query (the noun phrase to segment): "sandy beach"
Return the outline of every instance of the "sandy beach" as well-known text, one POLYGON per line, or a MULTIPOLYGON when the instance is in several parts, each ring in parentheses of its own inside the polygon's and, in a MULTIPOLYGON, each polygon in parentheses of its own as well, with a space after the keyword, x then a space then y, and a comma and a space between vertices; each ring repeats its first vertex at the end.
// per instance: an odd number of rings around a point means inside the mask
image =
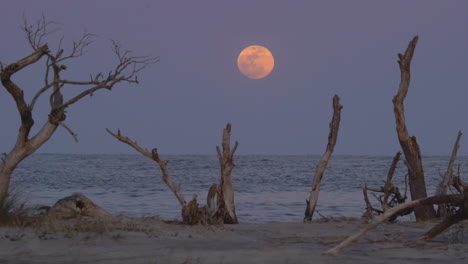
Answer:
POLYGON ((58 224, 46 224, 36 228, 30 227, 0 228, 0 263, 439 263, 443 262, 468 263, 467 236, 463 231, 468 223, 456 225, 432 241, 423 241, 418 238, 435 223, 387 223, 370 232, 335 256, 326 255, 321 253, 334 246, 349 235, 365 226, 365 222, 360 220, 336 220, 308 223, 284 223, 246 224, 215 226, 188 226, 175 223, 167 223, 155 218, 134 218, 114 217, 109 219, 85 220, 79 224, 74 219, 58 224))

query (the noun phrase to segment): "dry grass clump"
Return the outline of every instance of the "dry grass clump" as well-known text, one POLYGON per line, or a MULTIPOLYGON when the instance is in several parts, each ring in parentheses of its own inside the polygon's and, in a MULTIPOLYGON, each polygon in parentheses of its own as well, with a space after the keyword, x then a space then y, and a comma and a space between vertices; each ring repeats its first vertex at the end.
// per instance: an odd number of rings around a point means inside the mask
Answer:
MULTIPOLYGON (((32 216, 28 215, 28 211, 18 192, 9 192, 7 197, 4 201, 0 201, 0 227, 14 228, 21 231, 30 227, 39 238, 44 239, 61 233, 66 237, 73 237, 82 233, 86 233, 96 235, 101 235, 115 231, 134 232, 141 232, 151 236, 158 236, 159 232, 158 223, 163 223, 165 222, 157 217, 146 217, 136 218, 119 216, 91 217, 79 216, 74 219, 70 219, 66 220, 55 217, 44 212, 32 216)), ((112 238, 115 240, 123 239, 119 235, 112 238)))
POLYGON ((22 225, 22 219, 26 217, 27 215, 25 207, 25 202, 21 198, 20 193, 16 191, 11 187, 5 199, 0 200, 0 226, 8 226, 12 227, 22 225))
MULTIPOLYGON (((27 228, 33 229, 35 234, 41 239, 47 239, 54 236, 63 234, 64 237, 71 238, 81 234, 96 235, 100 235, 109 234, 115 231, 132 232, 139 232, 147 234, 149 236, 159 236, 159 229, 155 222, 160 220, 153 219, 150 221, 146 218, 135 218, 114 216, 108 217, 80 217, 73 219, 64 220, 43 214, 44 215, 32 216, 27 216, 15 217, 10 220, 6 226, 16 228, 23 230, 27 228)), ((116 241, 121 239, 124 237, 114 234, 113 234, 111 238, 116 241)))

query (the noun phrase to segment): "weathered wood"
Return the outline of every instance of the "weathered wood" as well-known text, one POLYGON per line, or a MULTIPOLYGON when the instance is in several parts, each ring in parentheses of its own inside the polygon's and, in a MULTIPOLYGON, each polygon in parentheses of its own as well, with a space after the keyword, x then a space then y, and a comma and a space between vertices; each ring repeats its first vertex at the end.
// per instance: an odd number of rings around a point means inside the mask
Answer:
POLYGON ((106 129, 108 133, 120 141, 129 145, 143 155, 155 161, 159 166, 163 176, 163 180, 169 188, 176 196, 182 208, 181 212, 183 223, 192 225, 199 224, 234 224, 238 223, 236 213, 235 215, 234 193, 231 181, 231 172, 234 167, 233 157, 238 145, 237 141, 231 151, 230 142, 231 125, 228 123, 227 127, 224 129, 222 147, 223 145, 223 153, 218 146, 217 148, 221 171, 221 185, 213 184, 210 188, 207 195, 207 202, 206 206, 200 207, 197 202, 197 197, 195 194, 191 201, 187 203, 184 198, 181 192, 181 185, 175 185, 170 178, 167 166, 168 161, 161 160, 155 147, 151 153, 139 146, 136 142, 125 136, 121 135, 120 130, 116 133, 106 129))
POLYGON ((172 181, 169 174, 167 167, 168 161, 161 160, 158 153, 157 148, 154 148, 151 153, 139 146, 136 142, 125 136, 121 135, 120 130, 115 133, 110 130, 106 128, 106 131, 111 135, 120 141, 129 145, 140 153, 152 160, 156 162, 159 166, 161 170, 163 180, 172 192, 174 193, 182 207, 186 206, 186 202, 181 192, 181 185, 175 185, 172 181))
MULTIPOLYGON (((454 145, 449 163, 443 179, 440 183, 436 192, 436 195, 445 195, 447 192, 448 187, 450 182, 451 182, 453 174, 453 168, 459 147, 460 147, 459 142, 461 138, 462 134, 459 130, 456 141, 454 145)), ((447 207, 446 205, 442 205, 438 207, 438 216, 444 218, 447 216, 447 207)))
MULTIPOLYGON (((460 208, 455 214, 447 216, 443 221, 434 227, 426 233, 425 233, 421 239, 426 240, 430 240, 441 233, 454 224, 455 224, 461 221, 468 219, 468 186, 465 186, 463 193, 464 202, 460 205, 460 208)), ((442 208, 441 204, 438 208, 442 208)))
POLYGON ((340 123, 341 115, 341 110, 343 107, 339 101, 340 99, 336 94, 333 98, 333 116, 329 126, 330 129, 328 138, 328 142, 326 150, 316 168, 315 174, 313 179, 312 188, 309 199, 307 202, 307 205, 305 213, 304 221, 311 221, 316 207, 319 195, 321 181, 328 163, 328 161, 332 154, 337 141, 338 132, 340 123))
MULTIPOLYGON (((382 204, 382 208, 385 212, 388 208, 388 199, 392 191, 396 188, 393 184, 392 181, 393 177, 396 167, 401 155, 401 152, 397 152, 393 159, 388 173, 387 176, 386 182, 383 188, 384 191, 384 195, 382 204)), ((399 193, 398 189, 396 189, 398 191, 398 195, 399 193)))
MULTIPOLYGON (((366 202, 366 211, 363 216, 367 216, 369 213, 369 209, 372 213, 372 217, 374 214, 379 215, 383 214, 389 208, 392 208, 399 204, 405 203, 406 199, 406 195, 404 196, 400 193, 399 189, 392 183, 394 173, 398 162, 401 156, 401 152, 397 152, 393 159, 387 175, 385 185, 379 188, 374 188, 365 186, 363 189, 364 198, 366 202), (382 210, 374 209, 370 204, 367 197, 367 191, 372 191, 377 200, 381 203, 382 210), (383 194, 377 197, 374 193, 381 193, 383 194), (390 197, 392 197, 390 201, 389 200, 390 197)), ((389 220, 389 221, 393 222, 399 216, 406 215, 413 212, 413 210, 407 210, 393 215, 389 220)))
MULTIPOLYGON (((427 195, 424 174, 419 146, 414 136, 410 137, 407 128, 405 121, 404 105, 404 101, 409 89, 410 79, 410 67, 414 52, 418 39, 417 35, 409 44, 404 54, 398 54, 399 60, 399 64, 401 75, 401 79, 398 92, 393 99, 394 110, 397 132, 400 144, 405 155, 406 162, 408 169, 410 191, 412 200, 421 199, 427 197, 427 195)), ((425 203, 417 206, 414 209, 417 222, 431 219, 435 217, 435 212, 433 206, 425 203)))
POLYGON ((373 214, 374 209, 371 204, 368 197, 367 192, 367 186, 366 184, 363 188, 363 192, 364 200, 366 204, 366 210, 364 214, 363 213, 363 218, 372 219, 374 218, 374 212, 373 214))
POLYGON ((80 194, 75 194, 70 196, 63 198, 58 201, 49 209, 47 214, 52 217, 64 219, 76 218, 82 216, 98 217, 105 216, 110 216, 111 214, 97 205, 95 203, 85 196, 80 194))
POLYGON ((230 145, 231 129, 231 125, 229 122, 223 130, 222 145, 222 153, 218 145, 216 148, 217 151, 221 169, 221 181, 219 189, 219 194, 217 204, 217 211, 215 217, 224 219, 223 222, 227 224, 237 224, 238 222, 235 210, 234 192, 231 180, 231 173, 234 166, 234 154, 238 146, 238 142, 236 141, 234 146, 231 151, 230 145))
POLYGON ((393 208, 388 210, 383 214, 377 218, 365 228, 358 232, 350 236, 333 248, 324 252, 326 254, 336 254, 343 248, 347 246, 369 231, 375 228, 380 224, 386 221, 395 214, 399 212, 403 211, 423 205, 444 204, 449 203, 457 205, 461 205, 465 203, 465 199, 463 195, 446 195, 442 196, 434 196, 408 202, 397 206, 393 208))

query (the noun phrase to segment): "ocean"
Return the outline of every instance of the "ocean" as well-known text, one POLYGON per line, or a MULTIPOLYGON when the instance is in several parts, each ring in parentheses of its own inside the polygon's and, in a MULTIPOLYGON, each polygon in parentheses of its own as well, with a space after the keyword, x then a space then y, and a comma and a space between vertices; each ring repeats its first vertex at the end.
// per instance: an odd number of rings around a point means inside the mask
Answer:
MULTIPOLYGON (((176 198, 162 180, 160 169, 156 163, 141 155, 101 154, 33 154, 21 163, 12 176, 11 184, 27 203, 27 206, 52 205, 59 199, 74 193, 84 194, 96 203, 113 214, 131 216, 157 216, 167 219, 180 219, 180 207, 176 198)), ((232 172, 232 181, 235 193, 236 212, 239 222, 250 223, 289 222, 302 221, 306 205, 306 199, 310 194, 313 175, 320 156, 248 155, 237 155, 235 159, 235 167, 232 172)), ((383 185, 393 157, 389 156, 332 156, 322 181, 319 199, 314 218, 327 217, 360 217, 365 208, 362 192, 363 185, 377 188, 383 185)), ((214 183, 220 183, 220 170, 217 157, 208 155, 160 155, 164 159, 169 160, 168 169, 174 183, 182 185, 182 193, 187 201, 196 193, 200 204, 205 204, 208 188, 214 183)), ((424 156, 423 160, 428 194, 432 196, 448 164, 449 156, 424 156)), ((407 170, 401 160, 394 175, 394 183, 403 193, 405 189, 404 181, 407 170)), ((459 165, 462 173, 468 168, 468 157, 458 157, 454 171, 459 165)), ((376 201, 374 197, 370 195, 369 199, 376 201)))

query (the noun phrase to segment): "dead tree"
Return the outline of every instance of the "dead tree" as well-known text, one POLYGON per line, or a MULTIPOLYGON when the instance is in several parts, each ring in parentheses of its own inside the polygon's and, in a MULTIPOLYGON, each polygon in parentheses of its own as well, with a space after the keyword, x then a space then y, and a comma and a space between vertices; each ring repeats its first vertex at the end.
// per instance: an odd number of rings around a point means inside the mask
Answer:
POLYGON ((237 224, 238 222, 237 217, 235 212, 234 193, 231 181, 231 173, 234 166, 233 160, 234 154, 238 146, 238 142, 236 141, 232 151, 230 147, 231 125, 229 122, 226 127, 223 131, 222 148, 222 152, 218 145, 216 148, 217 152, 221 170, 221 182, 219 191, 218 204, 216 215, 216 218, 223 219, 223 223, 232 224, 237 224))
POLYGON ((66 118, 66 111, 70 106, 84 98, 92 95, 99 90, 105 89, 110 90, 119 83, 138 83, 137 74, 148 65, 158 62, 158 58, 150 57, 139 57, 131 56, 129 51, 123 50, 118 42, 112 42, 112 50, 117 58, 117 63, 107 74, 99 73, 90 76, 90 80, 69 80, 62 78, 61 73, 67 69, 66 63, 81 56, 86 52, 86 48, 91 44, 94 36, 85 32, 79 40, 73 42, 71 49, 67 53, 62 47, 62 38, 58 42, 56 51, 51 51, 45 42, 47 37, 56 31, 53 27, 58 24, 48 21, 43 16, 34 26, 25 22, 22 28, 26 34, 27 40, 32 49, 32 53, 21 59, 8 65, 0 64, 0 78, 2 84, 15 102, 17 110, 20 116, 20 126, 16 142, 11 151, 6 154, 0 162, 0 202, 6 198, 11 174, 20 162, 33 153, 51 137, 60 125, 64 128, 77 140, 76 135, 64 122, 66 118), (26 101, 23 89, 12 80, 13 75, 28 66, 39 62, 42 58, 44 62, 45 74, 42 87, 37 90, 30 102, 26 101), (33 118, 33 111, 36 103, 40 97, 48 92, 50 109, 47 120, 42 121, 42 127, 34 134, 30 134, 35 122, 33 118), (62 89, 70 88, 77 89, 82 87, 80 92, 66 100, 62 94, 62 89))
MULTIPOLYGON (((436 195, 443 195, 447 194, 447 192, 450 182, 453 182, 453 168, 459 147, 459 142, 462 135, 461 131, 459 131, 457 137, 456 141, 454 145, 450 160, 446 171, 444 175, 443 179, 439 185, 437 190, 436 195)), ((437 212, 439 217, 444 218, 447 216, 447 207, 446 205, 442 205, 438 207, 438 212, 437 212)))
POLYGON ((331 122, 329 126, 330 130, 328 138, 328 142, 326 150, 316 168, 316 171, 313 180, 312 189, 309 200, 306 200, 307 204, 305 214, 304 221, 311 221, 313 216, 318 199, 319 195, 321 181, 328 163, 328 161, 332 154, 337 140, 338 133, 341 115, 341 110, 343 107, 339 102, 339 98, 336 94, 333 98, 333 116, 331 122))
MULTIPOLYGON (((398 151, 393 160, 387 175, 385 185, 379 188, 363 187, 364 198, 366 205, 366 210, 364 214, 364 218, 373 218, 374 215, 380 215, 387 211, 387 210, 405 202, 407 197, 406 196, 406 189, 404 195, 402 195, 398 187, 395 186, 392 181, 393 177, 396 167, 402 153, 398 151), (367 195, 367 191, 371 191, 380 203, 382 208, 381 210, 372 207, 369 200, 367 195), (375 193, 382 193, 378 197, 375 193)), ((394 221, 397 217, 409 214, 413 212, 412 208, 405 211, 399 212, 398 214, 394 214, 388 221, 394 221)))
POLYGON ((420 239, 429 240, 442 232, 452 225, 468 218, 468 185, 465 185, 463 194, 435 196, 425 198, 401 204, 387 211, 362 230, 352 235, 333 248, 325 252, 327 254, 336 254, 343 248, 347 246, 369 231, 376 228, 376 227, 390 218, 395 214, 413 208, 424 205, 428 205, 432 207, 435 204, 450 204, 453 206, 458 206, 459 210, 455 214, 451 215, 442 222, 434 227, 425 234, 420 239))
MULTIPOLYGON (((400 144, 405 156, 405 162, 408 168, 409 182, 410 191, 412 200, 422 199, 427 197, 427 195, 424 174, 419 146, 414 135, 410 137, 407 128, 405 121, 404 104, 404 100, 408 92, 410 81, 410 65, 418 39, 417 35, 409 44, 404 54, 398 54, 399 60, 399 64, 401 75, 401 79, 399 89, 397 94, 393 99, 394 111, 396 123, 396 128, 400 144)), ((417 222, 431 219, 435 217, 435 211, 431 204, 422 204, 415 207, 414 210, 417 222)))
POLYGON ((234 166, 233 157, 238 145, 237 141, 231 151, 230 144, 231 124, 228 123, 223 133, 222 146, 222 150, 218 147, 216 147, 221 168, 221 176, 220 185, 214 184, 210 187, 207 197, 207 205, 200 207, 197 202, 197 195, 194 195, 190 202, 186 202, 181 191, 181 185, 174 184, 171 179, 167 167, 168 161, 160 159, 157 148, 154 148, 151 153, 139 146, 136 142, 125 136, 121 135, 120 130, 115 133, 106 128, 107 132, 120 141, 129 145, 143 155, 155 161, 159 166, 161 170, 163 180, 169 188, 176 196, 182 208, 181 212, 183 223, 192 225, 197 224, 238 224, 237 217, 235 212, 234 193, 231 181, 231 173, 234 166))

